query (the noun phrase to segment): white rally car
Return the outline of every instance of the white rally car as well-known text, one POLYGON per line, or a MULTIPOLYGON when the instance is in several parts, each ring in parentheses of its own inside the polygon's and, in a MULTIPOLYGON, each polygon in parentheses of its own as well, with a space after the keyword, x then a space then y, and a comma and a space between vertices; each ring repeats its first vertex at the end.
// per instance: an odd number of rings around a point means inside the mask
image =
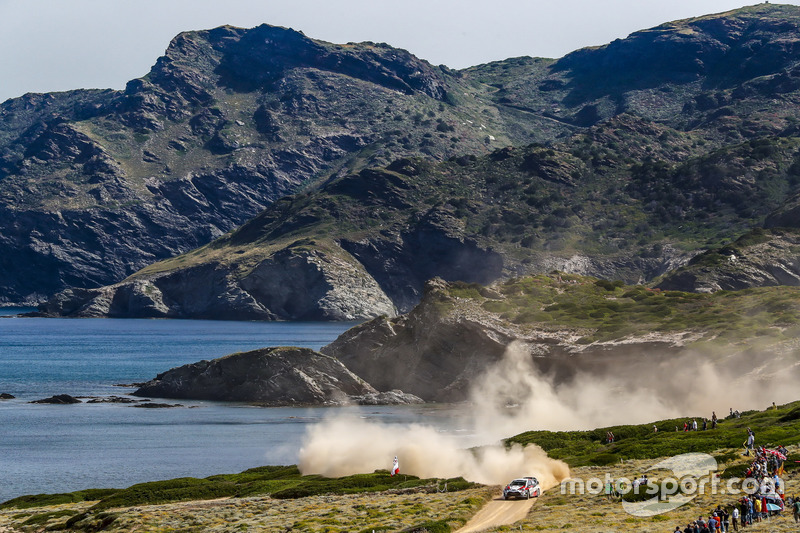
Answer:
POLYGON ((512 498, 523 498, 527 499, 540 496, 541 492, 538 481, 535 477, 522 477, 524 478, 513 479, 503 490, 503 496, 505 500, 512 498))

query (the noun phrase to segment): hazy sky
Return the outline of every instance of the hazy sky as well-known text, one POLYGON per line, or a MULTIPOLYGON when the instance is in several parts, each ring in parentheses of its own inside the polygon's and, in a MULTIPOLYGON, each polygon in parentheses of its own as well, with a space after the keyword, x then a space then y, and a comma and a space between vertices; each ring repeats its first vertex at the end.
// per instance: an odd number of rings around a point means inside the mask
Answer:
POLYGON ((458 68, 520 55, 559 57, 579 47, 602 44, 636 31, 671 20, 724 11, 745 5, 742 0, 457 0, 27 0, 0 0, 0 101, 29 92, 44 92, 83 88, 123 88, 127 80, 146 74, 158 56, 162 55, 171 38, 182 30, 206 29, 225 24, 250 27, 263 23, 292 27, 312 37, 333 42, 376 41, 403 48, 432 63, 458 68))

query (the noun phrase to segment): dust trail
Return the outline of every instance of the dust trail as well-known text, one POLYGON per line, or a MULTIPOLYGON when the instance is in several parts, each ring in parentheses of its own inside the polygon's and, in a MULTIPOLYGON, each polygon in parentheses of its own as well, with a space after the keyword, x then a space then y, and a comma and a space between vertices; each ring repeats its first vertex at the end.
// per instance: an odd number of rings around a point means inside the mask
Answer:
POLYGON ((622 358, 595 358, 580 360, 568 377, 558 379, 537 369, 532 351, 525 344, 517 342, 509 346, 503 358, 476 381, 471 397, 473 428, 479 448, 467 451, 453 438, 425 425, 386 425, 352 417, 335 416, 309 429, 299 455, 299 467, 302 472, 338 476, 388 469, 394 456, 399 456, 401 472, 424 477, 464 477, 469 480, 490 484, 503 484, 513 477, 536 475, 545 487, 554 485, 569 475, 567 464, 550 458, 537 446, 504 448, 499 440, 532 429, 590 429, 609 425, 645 422, 687 416, 711 416, 712 409, 721 417, 727 416, 729 407, 741 410, 766 407, 774 401, 780 403, 797 399, 796 384, 800 371, 797 354, 741 353, 733 355, 686 352, 633 354, 622 358))
POLYGON ((487 484, 500 484, 522 475, 536 475, 545 488, 555 485, 570 474, 566 463, 550 459, 539 446, 513 446, 507 449, 498 445, 482 447, 474 450, 462 449, 453 437, 438 433, 435 428, 417 424, 400 427, 371 422, 351 417, 334 417, 310 428, 305 445, 301 448, 299 466, 302 473, 317 473, 333 477, 373 471, 379 469, 387 469, 393 456, 399 456, 401 472, 422 477, 448 478, 462 476, 469 480, 487 484))
MULTIPOLYGON (((389 468, 391 457, 399 456, 401 472, 422 477, 448 478, 461 476, 469 480, 487 484, 502 484, 517 476, 535 475, 545 489, 555 485, 570 475, 566 463, 549 458, 541 448, 535 445, 505 447, 499 443, 501 432, 506 426, 497 427, 489 414, 493 409, 481 409, 484 416, 473 429, 475 433, 474 444, 482 446, 469 450, 464 448, 464 443, 429 426, 414 424, 400 427, 396 424, 387 425, 352 417, 335 416, 309 429, 299 455, 299 467, 302 473, 316 473, 334 477, 389 468)), ((486 401, 487 406, 496 405, 491 401, 486 401)), ((519 427, 514 433, 522 431, 519 427)))

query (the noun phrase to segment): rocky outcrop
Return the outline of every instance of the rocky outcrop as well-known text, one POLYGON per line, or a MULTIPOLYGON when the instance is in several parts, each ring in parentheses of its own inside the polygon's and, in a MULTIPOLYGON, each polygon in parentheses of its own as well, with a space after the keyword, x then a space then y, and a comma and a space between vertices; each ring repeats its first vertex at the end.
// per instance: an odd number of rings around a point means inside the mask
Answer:
POLYGON ((154 380, 146 383, 133 394, 139 396, 166 398, 249 402, 267 405, 337 405, 350 403, 350 396, 374 395, 377 391, 333 358, 305 348, 269 348, 231 355, 210 361, 202 361, 173 369, 158 375, 154 380))
POLYGON ((13 399, 15 398, 15 396, 8 393, 0 393, 0 400, 4 400, 13 399))
POLYGON ((127 397, 113 396, 109 396, 107 397, 95 397, 88 399, 86 403, 92 404, 99 403, 111 403, 132 404, 141 402, 143 400, 139 400, 127 397))
POLYGON ((397 310, 391 300, 358 262, 340 250, 338 254, 287 247, 260 262, 243 276, 237 274, 237 266, 208 264, 155 275, 98 289, 72 289, 60 293, 39 308, 42 316, 171 318, 194 318, 236 320, 353 320, 385 315, 394 316, 397 310))
POLYGON ((81 400, 66 394, 60 394, 48 398, 37 400, 32 401, 29 403, 44 404, 51 404, 64 405, 82 403, 81 400))
POLYGON ((361 405, 410 405, 424 403, 422 399, 417 396, 396 389, 389 391, 372 393, 350 397, 352 402, 361 405))
POLYGON ((738 290, 755 287, 780 286, 800 286, 800 230, 784 228, 785 229, 755 230, 729 245, 709 251, 697 256, 685 266, 669 273, 656 286, 662 289, 698 292, 714 292, 720 290, 738 290))

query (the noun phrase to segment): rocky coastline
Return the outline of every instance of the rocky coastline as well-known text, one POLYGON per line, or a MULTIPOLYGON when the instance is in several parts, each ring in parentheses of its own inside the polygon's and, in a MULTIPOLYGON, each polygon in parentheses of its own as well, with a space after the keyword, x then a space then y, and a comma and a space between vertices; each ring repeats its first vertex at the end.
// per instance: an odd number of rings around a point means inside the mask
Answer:
POLYGON ((350 371, 337 359, 306 348, 276 347, 233 354, 210 361, 201 361, 172 369, 159 375, 136 390, 133 395, 147 397, 242 402, 266 406, 339 405, 358 404, 373 405, 422 403, 418 397, 395 390, 380 392, 350 371))

